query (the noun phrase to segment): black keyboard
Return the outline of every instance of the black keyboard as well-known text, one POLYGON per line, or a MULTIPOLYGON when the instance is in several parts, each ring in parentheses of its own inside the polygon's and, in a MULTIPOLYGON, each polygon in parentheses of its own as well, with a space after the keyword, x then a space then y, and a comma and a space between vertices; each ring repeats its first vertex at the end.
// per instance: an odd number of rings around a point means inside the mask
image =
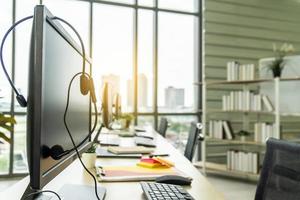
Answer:
POLYGON ((151 182, 142 182, 140 183, 144 192, 145 196, 147 200, 194 200, 194 198, 185 190, 180 186, 176 185, 168 184, 157 183, 151 182))

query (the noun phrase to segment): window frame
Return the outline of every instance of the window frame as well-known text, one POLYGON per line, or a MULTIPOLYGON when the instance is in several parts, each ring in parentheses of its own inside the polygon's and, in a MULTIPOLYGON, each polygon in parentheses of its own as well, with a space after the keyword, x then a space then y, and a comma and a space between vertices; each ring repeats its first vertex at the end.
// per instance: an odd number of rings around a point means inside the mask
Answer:
MULTIPOLYGON (((82 1, 90 3, 89 10, 89 37, 90 55, 92 55, 93 49, 93 14, 94 4, 104 4, 132 8, 134 11, 133 23, 134 27, 133 34, 133 71, 134 91, 134 109, 132 114, 135 116, 135 124, 137 124, 139 116, 153 116, 154 120, 154 128, 156 129, 159 123, 157 119, 161 116, 196 116, 200 122, 201 121, 202 109, 202 87, 200 87, 195 85, 195 97, 196 107, 194 112, 167 112, 169 113, 158 112, 158 59, 158 47, 159 43, 158 38, 159 26, 158 28, 159 16, 159 12, 166 12, 176 14, 195 16, 195 59, 195 64, 194 69, 196 82, 202 82, 203 50, 202 18, 203 2, 205 0, 195 0, 195 5, 198 7, 196 12, 181 11, 177 10, 158 8, 158 0, 154 0, 154 6, 140 6, 138 0, 135 0, 133 4, 120 3, 101 0, 71 0, 74 1, 82 1), (153 58, 153 65, 152 67, 154 79, 153 88, 153 112, 138 112, 138 100, 137 96, 138 92, 138 85, 137 87, 138 76, 138 28, 139 10, 150 10, 154 12, 153 43, 154 41, 153 47, 154 51, 153 58)), ((12 141, 10 145, 8 174, 1 174, 0 178, 17 177, 22 177, 28 174, 26 173, 14 173, 13 169, 14 159, 14 125, 12 130, 10 133, 12 141)), ((11 77, 14 84, 15 82, 15 73, 16 65, 15 67, 16 36, 14 31, 12 34, 12 56, 11 58, 12 62, 11 77)), ((15 94, 11 91, 10 111, 2 113, 14 116, 25 116, 27 112, 15 112, 15 94)), ((16 23, 16 0, 12 0, 12 5, 12 23, 16 23)), ((43 0, 39 0, 39 4, 43 4, 43 0)))

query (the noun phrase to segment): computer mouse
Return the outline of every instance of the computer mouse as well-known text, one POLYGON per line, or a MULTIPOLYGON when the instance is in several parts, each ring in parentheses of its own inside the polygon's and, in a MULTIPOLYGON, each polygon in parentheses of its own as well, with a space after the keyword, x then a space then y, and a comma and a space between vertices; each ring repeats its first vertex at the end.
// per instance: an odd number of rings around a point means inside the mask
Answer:
POLYGON ((163 176, 156 178, 156 182, 159 183, 171 184, 178 185, 190 185, 192 181, 192 179, 190 178, 185 177, 176 175, 166 175, 164 176, 163 176))

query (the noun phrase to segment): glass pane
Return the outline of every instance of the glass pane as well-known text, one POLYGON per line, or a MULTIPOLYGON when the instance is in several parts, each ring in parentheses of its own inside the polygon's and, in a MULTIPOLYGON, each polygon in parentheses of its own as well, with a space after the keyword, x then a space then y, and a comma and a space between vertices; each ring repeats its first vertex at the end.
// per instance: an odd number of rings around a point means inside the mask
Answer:
POLYGON ((192 12, 197 11, 198 0, 159 0, 158 2, 159 8, 172 9, 181 11, 185 11, 192 12))
POLYGON ((158 62, 158 100, 159 112, 186 112, 195 110, 194 105, 196 101, 195 98, 194 85, 193 87, 195 72, 195 44, 196 44, 194 32, 194 16, 189 16, 165 13, 159 13, 159 46, 158 53, 159 51, 158 62))
MULTIPOLYGON (((7 30, 11 25, 12 21, 12 0, 0 0, 0 5, 1 3, 0 10, 0 37, 2 38, 7 30)), ((11 88, 3 72, 2 67, 0 69, 0 112, 9 111, 11 106, 11 88)), ((12 39, 12 33, 7 39, 7 40, 4 47, 3 56, 7 71, 8 71, 9 75, 11 75, 12 53, 12 42, 11 37, 12 39)))
MULTIPOLYGON (((32 25, 32 20, 28 20, 17 27, 16 32, 16 37, 15 60, 15 82, 17 89, 25 96, 23 97, 27 97, 28 70, 29 60, 29 48, 30 40, 32 25)), ((38 0, 32 1, 16 0, 16 19, 19 20, 23 18, 34 14, 34 6, 40 2, 38 0)), ((19 112, 21 111, 26 112, 26 108, 21 108, 17 102, 15 102, 15 111, 19 112)))
MULTIPOLYGON (((90 18, 89 10, 90 4, 87 2, 82 1, 66 0, 43 0, 43 4, 47 6, 47 7, 53 15, 60 17, 69 22, 79 33, 82 38, 83 41, 85 46, 87 55, 89 55, 90 54, 89 49, 90 49, 89 44, 90 46, 89 37, 90 33, 89 24, 89 16, 90 18), (78 14, 78 13, 80 13, 80 18, 78 14), (68 10, 68 12, 65 11, 68 10)), ((75 33, 66 25, 62 23, 61 23, 68 32, 74 39, 79 44, 80 44, 75 33)))
POLYGON ((138 118, 138 126, 141 127, 149 126, 154 127, 154 116, 143 116, 139 115, 138 118))
MULTIPOLYGON (((8 173, 9 165, 9 158, 10 148, 10 144, 2 138, 0 136, 0 174, 6 174, 8 173)), ((0 133, 5 135, 6 137, 10 138, 11 136, 10 132, 6 129, 0 127, 0 133)))
MULTIPOLYGON (((174 146, 182 152, 184 152, 188 137, 188 134, 190 127, 191 122, 196 122, 198 121, 197 116, 163 116, 167 118, 169 125, 169 126, 166 133, 166 139, 170 141, 172 144, 174 146)), ((159 120, 158 124, 159 123, 162 116, 158 118, 159 120)))
MULTIPOLYGON (((9 165, 9 157, 10 145, 6 142, 4 142, 4 141, 0 139, 1 143, 0 141, 0 175, 2 174, 6 174, 8 173, 9 165)), ((9 132, 5 132, 5 134, 9 135, 9 132)))
MULTIPOLYGON (((134 4, 134 0, 103 0, 101 1, 106 1, 120 3, 130 4, 134 4)), ((97 0, 100 1, 102 0, 97 0)))
POLYGON ((138 80, 138 112, 149 112, 153 111, 153 11, 140 10, 139 15, 138 28, 139 26, 138 35, 138 40, 139 38, 138 45, 138 57, 139 55, 138 62, 138 73, 139 71, 138 80))
POLYGON ((94 26, 93 35, 93 75, 94 77, 96 90, 98 95, 98 99, 100 99, 101 90, 103 82, 109 82, 113 87, 112 93, 118 92, 121 94, 122 108, 124 112, 132 112, 133 108, 133 102, 131 98, 127 98, 133 93, 132 81, 133 69, 133 9, 129 8, 105 5, 98 4, 94 4, 94 20, 93 28, 94 26))
POLYGON ((24 173, 28 172, 27 158, 26 145, 26 116, 16 116, 16 121, 17 123, 14 128, 14 163, 13 167, 14 173, 24 173))
POLYGON ((154 5, 154 1, 152 0, 138 0, 138 4, 142 6, 146 6, 153 7, 154 5))

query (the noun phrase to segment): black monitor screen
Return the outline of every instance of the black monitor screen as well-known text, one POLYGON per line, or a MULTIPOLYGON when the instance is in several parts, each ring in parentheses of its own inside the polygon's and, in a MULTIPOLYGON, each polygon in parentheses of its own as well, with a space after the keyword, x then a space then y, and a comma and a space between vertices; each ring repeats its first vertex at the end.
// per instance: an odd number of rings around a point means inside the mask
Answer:
MULTIPOLYGON (((65 127, 63 121, 64 112, 66 107, 68 86, 73 76, 77 73, 82 71, 82 57, 66 38, 51 24, 47 21, 45 24, 44 59, 42 74, 41 117, 41 144, 51 148, 55 145, 61 145, 65 150, 73 148, 72 144, 65 127)), ((70 102, 67 121, 73 137, 77 145, 89 132, 89 95, 83 96, 80 91, 80 76, 77 76, 72 85, 71 89, 70 102)), ((64 158, 58 161, 49 157, 47 158, 42 158, 41 165, 41 175, 43 176, 56 165, 64 160, 64 158)), ((89 65, 87 62, 87 69, 89 69, 89 65)))

